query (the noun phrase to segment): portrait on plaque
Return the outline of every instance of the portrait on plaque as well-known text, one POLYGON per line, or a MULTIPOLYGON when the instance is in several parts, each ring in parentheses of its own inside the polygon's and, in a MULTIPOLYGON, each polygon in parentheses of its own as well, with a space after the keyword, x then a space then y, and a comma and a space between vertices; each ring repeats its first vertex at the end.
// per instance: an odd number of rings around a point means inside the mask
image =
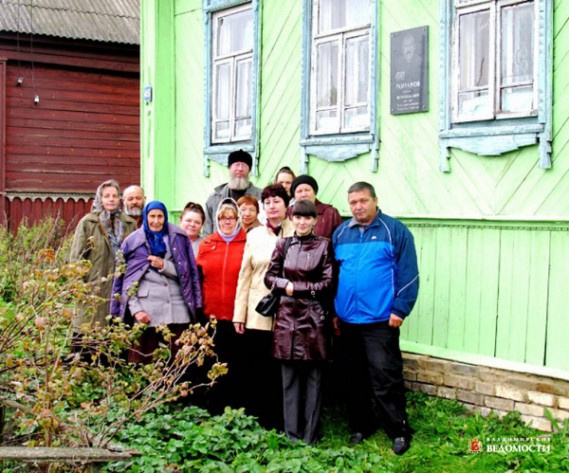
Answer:
POLYGON ((425 26, 391 33, 391 114, 402 114, 428 111, 428 26, 425 26))

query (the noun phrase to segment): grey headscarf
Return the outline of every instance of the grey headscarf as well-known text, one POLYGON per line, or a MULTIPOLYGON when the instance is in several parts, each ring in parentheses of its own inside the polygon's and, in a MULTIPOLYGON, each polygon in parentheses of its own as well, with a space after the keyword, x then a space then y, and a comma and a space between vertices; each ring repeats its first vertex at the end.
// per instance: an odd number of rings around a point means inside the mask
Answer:
POLYGON ((119 184, 116 180, 112 179, 106 181, 99 185, 97 189, 94 201, 90 211, 99 214, 99 220, 103 229, 109 238, 114 253, 119 248, 123 238, 124 232, 124 226, 119 217, 121 212, 120 201, 117 201, 117 206, 114 210, 110 211, 104 209, 102 201, 102 197, 103 189, 109 187, 114 187, 120 195, 120 188, 119 184))

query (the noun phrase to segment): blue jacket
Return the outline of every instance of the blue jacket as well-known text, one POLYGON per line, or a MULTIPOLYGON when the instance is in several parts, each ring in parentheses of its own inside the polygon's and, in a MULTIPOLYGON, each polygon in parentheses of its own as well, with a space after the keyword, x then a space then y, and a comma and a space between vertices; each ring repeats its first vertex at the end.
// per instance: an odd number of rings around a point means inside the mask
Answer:
POLYGON ((416 253, 412 234, 403 223, 378 211, 377 217, 367 226, 361 226, 353 219, 345 222, 334 232, 333 241, 335 256, 339 266, 338 288, 335 303, 336 312, 340 319, 346 322, 356 324, 375 323, 389 320, 391 312, 403 318, 411 312, 418 295, 419 279, 416 253))

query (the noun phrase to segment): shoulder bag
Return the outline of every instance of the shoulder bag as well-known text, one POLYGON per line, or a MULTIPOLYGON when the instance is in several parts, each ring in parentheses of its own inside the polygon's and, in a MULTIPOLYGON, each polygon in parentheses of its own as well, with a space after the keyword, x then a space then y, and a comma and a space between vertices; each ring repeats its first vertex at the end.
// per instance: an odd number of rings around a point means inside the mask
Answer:
MULTIPOLYGON (((261 315, 267 317, 271 317, 275 315, 278 309, 280 302, 280 296, 274 293, 275 283, 273 283, 272 287, 270 292, 260 300, 256 307, 256 311, 261 315)), ((285 244, 283 254, 282 260, 282 264, 280 274, 281 278, 284 274, 284 265, 287 251, 293 237, 288 237, 285 244)))

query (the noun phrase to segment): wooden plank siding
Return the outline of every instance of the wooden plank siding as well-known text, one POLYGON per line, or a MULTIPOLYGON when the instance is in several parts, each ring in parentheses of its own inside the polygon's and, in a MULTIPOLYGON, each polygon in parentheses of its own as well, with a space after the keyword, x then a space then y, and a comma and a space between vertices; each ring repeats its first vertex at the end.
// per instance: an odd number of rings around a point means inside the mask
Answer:
POLYGON ((96 188, 102 181, 113 178, 125 185, 140 183, 140 125, 138 61, 137 47, 50 38, 35 38, 33 43, 24 35, 18 41, 13 34, 1 33, 0 38, 0 56, 5 58, 5 83, 2 89, 5 99, 5 113, 0 123, 5 139, 3 145, 3 203, 5 207, 0 218, 7 219, 10 227, 15 229, 25 216, 32 222, 46 215, 59 215, 69 222, 75 222, 90 209, 90 202, 96 188), (33 103, 37 94, 40 103, 33 103))
POLYGON ((94 73, 92 78, 86 71, 63 70, 42 64, 34 66, 34 77, 30 77, 28 63, 22 66, 28 72, 21 86, 15 86, 23 68, 11 61, 7 70, 6 105, 8 111, 6 119, 6 191, 43 191, 51 189, 61 192, 93 192, 97 183, 112 177, 124 183, 138 182, 139 167, 138 88, 138 79, 134 77, 107 76, 103 79, 100 73, 94 73), (34 94, 39 95, 40 103, 34 106, 34 94))
POLYGON ((416 222, 406 221, 415 237, 419 258, 421 277, 420 295, 415 309, 402 327, 402 338, 407 341, 454 351, 473 353, 539 366, 569 370, 569 348, 563 340, 569 332, 566 304, 562 301, 564 292, 566 298, 566 267, 569 260, 569 224, 520 225, 510 222, 498 222, 484 225, 474 222, 416 222))

